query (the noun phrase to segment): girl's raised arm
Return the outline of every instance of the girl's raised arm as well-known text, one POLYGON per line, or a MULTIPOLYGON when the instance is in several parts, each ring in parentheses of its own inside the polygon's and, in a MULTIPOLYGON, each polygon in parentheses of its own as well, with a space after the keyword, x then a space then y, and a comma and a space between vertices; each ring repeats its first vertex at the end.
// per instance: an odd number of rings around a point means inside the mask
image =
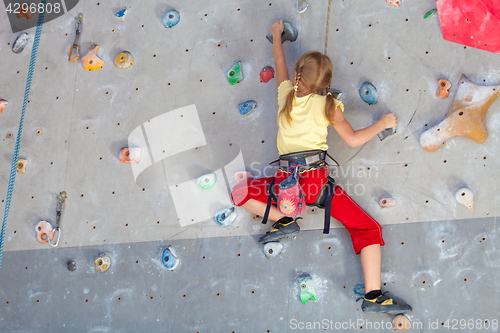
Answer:
POLYGON ((276 73, 276 80, 278 88, 283 81, 289 80, 288 70, 286 65, 284 53, 281 41, 281 35, 283 31, 284 27, 282 20, 277 20, 272 26, 270 30, 273 37, 273 51, 276 73))

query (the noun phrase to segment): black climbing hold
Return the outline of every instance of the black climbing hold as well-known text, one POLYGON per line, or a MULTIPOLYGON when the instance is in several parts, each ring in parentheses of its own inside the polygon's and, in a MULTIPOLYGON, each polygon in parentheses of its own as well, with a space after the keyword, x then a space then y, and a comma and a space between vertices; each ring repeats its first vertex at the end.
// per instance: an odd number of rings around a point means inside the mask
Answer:
MULTIPOLYGON (((281 36, 281 42, 283 43, 288 40, 288 41, 293 42, 297 39, 298 35, 298 32, 296 28, 292 26, 289 22, 283 22, 284 24, 284 28, 283 32, 281 36)), ((273 38, 272 34, 269 34, 265 37, 272 43, 273 43, 273 38)))
POLYGON ((67 266, 69 271, 75 271, 77 268, 76 262, 72 260, 71 260, 67 262, 67 266))

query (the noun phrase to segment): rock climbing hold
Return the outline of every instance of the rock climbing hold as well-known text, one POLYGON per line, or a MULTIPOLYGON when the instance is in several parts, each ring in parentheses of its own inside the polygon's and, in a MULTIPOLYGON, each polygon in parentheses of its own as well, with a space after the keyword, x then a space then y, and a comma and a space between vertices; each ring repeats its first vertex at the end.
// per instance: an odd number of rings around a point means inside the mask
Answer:
POLYGON ((227 74, 227 78, 228 78, 230 84, 233 85, 243 80, 243 74, 241 68, 241 61, 237 61, 229 70, 227 74))
POLYGON ((261 82, 266 83, 273 79, 275 74, 274 68, 270 66, 266 66, 262 68, 259 75, 260 79, 261 82))
POLYGON ((250 100, 239 104, 239 106, 238 106, 240 114, 243 116, 245 116, 251 113, 257 106, 257 102, 253 100, 250 100))
POLYGON ((27 168, 28 160, 24 159, 18 159, 17 166, 17 172, 21 174, 25 173, 27 168))
POLYGON ((31 8, 26 9, 28 10, 21 9, 17 15, 17 18, 21 18, 24 17, 28 20, 32 18, 35 13, 35 11, 32 11, 31 8))
POLYGON ((22 52, 27 45, 31 37, 30 34, 23 32, 17 37, 12 47, 12 51, 17 54, 22 52))
POLYGON ((309 275, 299 278, 298 283, 300 290, 300 296, 302 303, 302 304, 306 304, 309 300, 316 301, 318 297, 315 291, 313 281, 311 276, 309 275))
POLYGON ((269 242, 264 244, 262 249, 264 254, 267 259, 271 260, 277 257, 281 252, 283 248, 283 247, 282 243, 278 242, 269 242))
POLYGON ((139 148, 133 148, 125 147, 120 150, 119 159, 122 163, 139 163, 140 161, 141 153, 141 149, 139 148))
POLYGON ((76 262, 72 260, 71 260, 67 262, 67 267, 69 271, 75 271, 77 268, 76 262))
POLYGON ((232 208, 225 209, 220 211, 216 213, 215 220, 219 226, 223 227, 227 227, 232 224, 235 220, 237 216, 237 213, 234 207, 230 207, 232 208))
POLYGON ((410 328, 411 328, 411 323, 409 319, 403 314, 397 314, 393 319, 392 324, 393 328, 397 331, 405 331, 410 328))
POLYGON ((115 14, 115 17, 123 22, 124 22, 125 19, 127 14, 128 14, 128 9, 124 8, 126 9, 123 9, 119 11, 115 14))
POLYGON ((197 182, 197 186, 203 189, 207 190, 212 188, 215 186, 217 179, 217 177, 215 173, 209 173, 198 178, 197 182))
POLYGON ((445 40, 464 45, 477 48, 496 53, 500 53, 500 34, 498 34, 500 27, 500 13, 497 0, 486 0, 476 1, 464 0, 442 1, 435 1, 438 10, 442 36, 445 40))
POLYGON ((392 135, 396 133, 396 127, 391 128, 385 129, 377 134, 379 138, 381 142, 382 141, 389 136, 392 135))
POLYGON ((424 19, 426 19, 432 16, 437 12, 437 8, 433 8, 435 9, 430 10, 424 15, 424 19))
POLYGON ((473 200, 473 194, 472 190, 466 187, 462 188, 460 188, 456 193, 455 197, 458 202, 466 207, 471 211, 473 211, 474 207, 473 200))
POLYGON ((245 182, 254 178, 254 176, 251 172, 245 171, 238 171, 234 176, 235 181, 239 183, 241 182, 245 182))
POLYGON ((169 247, 165 248, 162 254, 162 262, 165 267, 169 270, 173 271, 178 265, 179 264, 179 260, 174 253, 172 247, 168 246, 169 247))
POLYGON ((379 204, 381 208, 384 208, 393 207, 397 205, 397 203, 395 199, 390 197, 383 197, 379 200, 379 204))
POLYGON ((377 90, 373 84, 369 82, 365 82, 360 86, 359 93, 362 100, 370 105, 376 104, 378 100, 378 97, 377 90))
POLYGON ((110 257, 104 254, 100 254, 100 255, 96 257, 94 261, 94 265, 95 269, 99 272, 104 272, 108 270, 111 265, 111 261, 110 257))
POLYGON ((386 3, 389 5, 396 7, 400 7, 401 5, 401 1, 399 0, 386 0, 386 3))
POLYGON ((85 69, 89 71, 98 69, 102 68, 105 63, 105 61, 100 58, 96 54, 99 48, 100 47, 96 45, 92 45, 89 51, 86 55, 82 57, 82 64, 85 69))
MULTIPOLYGON (((281 35, 281 42, 283 43, 288 40, 288 41, 293 42, 297 39, 298 35, 298 32, 296 28, 292 26, 289 22, 283 21, 284 27, 283 32, 281 35)), ((273 43, 273 38, 272 34, 269 34, 265 37, 272 43, 273 43)))
POLYGON ((363 284, 358 284, 353 288, 353 292, 356 296, 360 297, 364 297, 365 293, 365 285, 363 284))
POLYGON ((123 69, 131 67, 134 63, 134 58, 131 53, 127 51, 123 51, 118 54, 115 58, 114 63, 117 68, 123 69))
POLYGON ((256 214, 254 214, 253 217, 254 220, 262 219, 260 218, 262 217, 256 214))
POLYGON ((0 98, 0 113, 1 115, 3 111, 8 104, 8 102, 4 100, 1 100, 0 98))
POLYGON ((180 19, 180 13, 176 10, 170 10, 172 11, 168 11, 163 18, 163 24, 165 28, 169 28, 173 27, 179 23, 180 19))
POLYGON ((436 151, 450 138, 461 136, 467 137, 481 144, 485 141, 488 135, 484 120, 489 107, 496 100, 500 94, 500 85, 494 86, 481 86, 473 83, 463 74, 458 85, 457 93, 449 111, 443 121, 422 133, 420 140, 421 146, 428 151, 436 151))
POLYGON ((439 98, 447 98, 449 95, 449 90, 451 86, 451 82, 447 80, 443 79, 439 79, 438 82, 438 91, 436 92, 436 96, 439 98))
POLYGON ((40 243, 45 244, 46 244, 50 241, 52 241, 55 235, 55 233, 52 226, 49 222, 45 221, 39 221, 35 227, 35 230, 37 235, 37 239, 40 243))
POLYGON ((340 100, 343 94, 344 93, 339 90, 335 89, 331 90, 330 92, 332 95, 334 99, 339 100, 340 100))
POLYGON ((307 9, 308 8, 308 4, 306 0, 297 0, 297 11, 299 14, 304 13, 307 9))

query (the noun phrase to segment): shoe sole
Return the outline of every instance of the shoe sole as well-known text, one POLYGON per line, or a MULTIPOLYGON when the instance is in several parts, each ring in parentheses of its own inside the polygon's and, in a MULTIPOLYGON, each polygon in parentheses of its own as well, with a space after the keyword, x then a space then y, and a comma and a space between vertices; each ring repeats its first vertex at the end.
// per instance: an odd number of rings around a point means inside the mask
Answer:
POLYGON ((261 237, 261 239, 259 239, 259 243, 266 243, 270 242, 277 241, 291 237, 292 237, 300 233, 300 229, 299 231, 293 232, 282 236, 274 235, 276 233, 272 233, 274 237, 269 237, 265 239, 262 238, 269 234, 267 234, 261 237))
POLYGON ((394 315, 400 314, 404 314, 412 311, 412 310, 411 306, 410 308, 405 310, 400 308, 386 311, 380 311, 384 309, 383 308, 379 308, 380 310, 378 311, 374 309, 363 309, 361 310, 365 313, 376 313, 385 314, 383 313, 394 315))

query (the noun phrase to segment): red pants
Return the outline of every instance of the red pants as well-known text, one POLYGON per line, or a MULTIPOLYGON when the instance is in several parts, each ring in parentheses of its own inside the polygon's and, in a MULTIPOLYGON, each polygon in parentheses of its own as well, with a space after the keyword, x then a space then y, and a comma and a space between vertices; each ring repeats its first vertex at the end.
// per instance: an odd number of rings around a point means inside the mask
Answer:
MULTIPOLYGON (((331 204, 331 216, 343 224, 350 233, 355 253, 359 254, 364 247, 375 244, 385 245, 382 236, 382 232, 380 224, 359 207, 345 192, 341 187, 337 185, 335 191, 331 204)), ((237 184, 233 189, 231 195, 236 206, 243 206, 250 198, 267 204, 268 196, 268 187, 273 177, 255 179, 237 184)), ((322 188, 327 182, 327 168, 321 168, 300 173, 299 182, 306 196, 306 204, 313 204, 316 200, 322 188)), ((278 171, 276 177, 275 185, 276 193, 278 193, 278 185, 290 175, 289 173, 278 171)))

